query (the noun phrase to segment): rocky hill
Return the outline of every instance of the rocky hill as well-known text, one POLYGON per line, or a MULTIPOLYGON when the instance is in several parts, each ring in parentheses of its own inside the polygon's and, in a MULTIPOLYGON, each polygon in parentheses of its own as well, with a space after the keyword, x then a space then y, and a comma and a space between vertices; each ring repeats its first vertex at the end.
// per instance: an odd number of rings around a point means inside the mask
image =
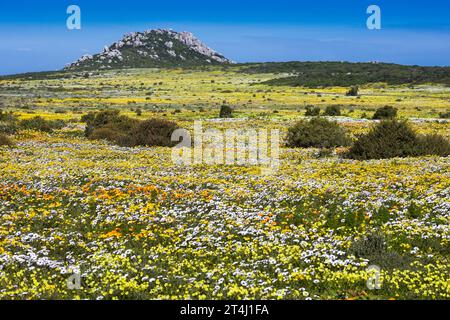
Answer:
POLYGON ((191 33, 187 32, 177 32, 170 30, 157 29, 127 34, 120 40, 105 48, 101 53, 93 55, 84 55, 78 60, 66 66, 65 70, 91 70, 133 68, 168 67, 178 67, 228 64, 232 63, 232 61, 205 45, 191 33))

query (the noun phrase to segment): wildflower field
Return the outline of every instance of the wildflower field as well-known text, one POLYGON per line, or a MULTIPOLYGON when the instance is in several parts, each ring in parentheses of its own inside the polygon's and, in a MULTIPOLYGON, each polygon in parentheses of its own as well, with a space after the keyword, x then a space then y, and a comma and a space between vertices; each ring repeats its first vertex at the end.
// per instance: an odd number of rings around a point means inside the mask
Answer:
POLYGON ((84 137, 82 115, 105 108, 116 109, 131 117, 144 119, 154 117, 176 121, 182 127, 191 129, 195 120, 204 120, 204 126, 219 128, 277 128, 284 135, 289 125, 304 117, 305 106, 311 104, 324 108, 329 105, 342 105, 342 115, 334 118, 354 137, 369 130, 374 123, 370 118, 378 106, 393 105, 418 133, 438 133, 450 139, 450 123, 438 115, 450 110, 450 89, 434 85, 408 86, 371 85, 360 88, 360 97, 346 97, 346 88, 269 87, 257 84, 277 76, 272 74, 242 74, 236 69, 211 68, 207 70, 136 70, 108 71, 87 76, 73 73, 44 79, 13 78, 0 80, 0 104, 3 111, 13 111, 21 120, 39 116, 48 120, 64 120, 64 127, 49 133, 21 129, 13 135, 16 146, 0 146, 0 299, 450 299, 450 158, 436 156, 360 161, 340 157, 345 148, 335 148, 325 156, 316 148, 280 148, 280 167, 272 173, 257 165, 180 165, 172 162, 170 147, 122 147, 84 137), (235 106, 235 119, 216 119, 222 102, 235 106), (371 291, 366 282, 373 276, 368 266, 377 266, 379 286, 371 291), (66 282, 75 274, 80 274, 80 286, 72 289, 66 282))

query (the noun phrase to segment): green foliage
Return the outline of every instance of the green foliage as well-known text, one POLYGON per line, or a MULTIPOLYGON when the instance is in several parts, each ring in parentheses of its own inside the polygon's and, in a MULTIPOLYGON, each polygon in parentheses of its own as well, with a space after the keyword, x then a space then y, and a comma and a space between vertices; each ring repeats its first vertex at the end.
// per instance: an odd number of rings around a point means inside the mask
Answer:
POLYGON ((318 116, 320 115, 320 111, 321 111, 320 107, 317 107, 309 105, 305 107, 307 108, 306 109, 305 116, 309 117, 318 116))
POLYGON ((358 86, 352 86, 346 94, 348 96, 358 96, 358 92, 359 90, 358 86))
POLYGON ((329 116, 339 116, 341 115, 341 111, 340 106, 336 105, 331 105, 333 106, 327 106, 325 110, 324 115, 329 116))
POLYGON ((27 130, 32 130, 50 133, 58 129, 62 129, 65 125, 64 121, 60 120, 46 120, 39 116, 38 116, 28 119, 21 120, 19 123, 19 127, 22 129, 27 130))
POLYGON ((397 114, 397 109, 391 106, 383 106, 385 107, 378 108, 375 113, 373 117, 373 119, 379 119, 377 120, 386 119, 391 119, 396 118, 397 114))
POLYGON ((13 141, 7 136, 3 134, 0 134, 0 146, 7 146, 11 147, 15 145, 13 141))
POLYGON ((450 119, 450 111, 447 112, 438 114, 440 115, 438 116, 442 119, 450 119))
POLYGON ((18 120, 16 116, 11 112, 6 112, 0 111, 0 133, 7 134, 12 135, 10 134, 15 134, 19 129, 18 124, 18 120))
POLYGON ((91 113, 82 117, 82 121, 86 121, 85 136, 90 137, 94 130, 100 128, 104 128, 106 127, 114 131, 121 132, 129 132, 137 122, 139 120, 135 120, 128 117, 120 114, 119 110, 112 111, 104 111, 93 114, 91 113))
POLYGON ((122 145, 126 140, 127 142, 127 135, 117 130, 112 129, 108 127, 100 127, 102 128, 97 128, 93 130, 91 134, 89 135, 89 139, 94 140, 105 140, 113 143, 118 145, 122 145))
POLYGON ((421 136, 416 134, 413 130, 406 122, 394 120, 385 120, 376 125, 368 134, 359 137, 358 139, 350 149, 345 156, 352 159, 362 160, 375 159, 385 159, 397 157, 421 156, 430 155, 447 156, 449 152, 449 143, 445 138, 436 135, 428 136, 421 136))
POLYGON ((132 119, 124 115, 120 115, 119 111, 103 111, 96 114, 88 114, 83 117, 87 124, 85 134, 89 139, 102 140, 106 140, 118 145, 127 147, 144 146, 172 146, 176 143, 171 142, 171 136, 174 130, 178 128, 177 124, 169 121, 156 119, 151 119, 143 121, 132 119))
POLYGON ((442 136, 435 134, 431 134, 429 135, 419 135, 417 139, 416 155, 420 156, 425 155, 435 155, 445 157, 450 155, 450 143, 447 139, 442 136))
POLYGON ((433 83, 450 85, 450 67, 432 67, 406 66, 394 64, 380 63, 360 63, 338 62, 289 62, 285 63, 273 63, 249 64, 242 67, 241 72, 252 74, 263 73, 273 73, 278 74, 293 73, 297 75, 281 78, 276 78, 262 83, 275 86, 299 86, 312 87, 335 86, 349 87, 350 86, 358 86, 370 83, 376 83, 383 82, 391 85, 410 84, 420 84, 433 83))
POLYGON ((171 141, 171 134, 179 127, 176 123, 165 120, 154 119, 150 119, 137 123, 132 129, 130 135, 130 139, 123 143, 127 146, 157 146, 172 147, 177 143, 171 141))
POLYGON ((328 121, 327 119, 316 117, 318 118, 313 118, 309 121, 304 120, 300 121, 288 129, 287 140, 286 146, 291 147, 302 147, 306 148, 310 147, 325 148, 329 148, 341 146, 346 146, 350 144, 350 139, 347 134, 346 131, 335 122, 328 121))
POLYGON ((411 257, 406 255, 402 255, 395 251, 389 250, 386 239, 383 235, 376 233, 372 233, 360 239, 353 241, 349 249, 349 253, 355 257, 369 260, 369 264, 378 266, 384 269, 391 269, 398 268, 402 269, 407 267, 411 261, 411 257))
POLYGON ((4 112, 0 110, 0 122, 16 122, 18 120, 16 114, 15 116, 13 112, 4 112))
POLYGON ((222 105, 220 111, 219 117, 222 118, 232 118, 232 114, 233 110, 230 106, 224 105, 222 105))

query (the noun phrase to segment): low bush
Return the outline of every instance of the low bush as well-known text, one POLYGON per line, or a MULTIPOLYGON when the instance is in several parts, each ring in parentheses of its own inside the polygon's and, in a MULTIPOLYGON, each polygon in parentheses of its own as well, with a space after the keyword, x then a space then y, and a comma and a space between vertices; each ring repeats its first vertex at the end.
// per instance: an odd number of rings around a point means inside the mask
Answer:
POLYGON ((358 96, 359 89, 358 86, 352 86, 346 94, 348 96, 358 96))
POLYGON ((419 135, 417 141, 417 145, 415 149, 416 156, 431 155, 435 155, 445 157, 450 155, 450 143, 447 139, 442 136, 435 134, 428 135, 419 135))
POLYGON ((417 135, 411 127, 405 121, 389 120, 384 120, 371 129, 366 135, 360 136, 357 140, 345 155, 345 157, 358 160, 379 159, 385 159, 397 157, 423 156, 430 155, 447 156, 449 153, 449 142, 443 137, 436 135, 429 135, 425 136, 417 135))
POLYGON ((176 123, 169 121, 165 120, 153 119, 149 119, 138 123, 133 127, 130 133, 130 139, 125 142, 126 146, 158 146, 171 147, 177 144, 173 142, 171 140, 172 133, 179 127, 176 123))
POLYGON ((126 135, 117 131, 107 127, 102 127, 104 128, 98 128, 93 130, 93 132, 89 135, 89 139, 94 140, 105 140, 111 142, 115 144, 122 145, 126 139, 126 135))
POLYGON ((233 110, 232 108, 226 105, 222 105, 224 106, 221 106, 219 117, 222 118, 232 118, 232 114, 233 110))
POLYGON ((311 121, 304 120, 297 123, 288 130, 286 146, 291 147, 302 147, 306 148, 310 147, 325 148, 329 148, 341 146, 347 146, 350 144, 351 140, 344 129, 335 122, 328 121, 327 119, 317 117, 310 120, 311 121))
POLYGON ((324 115, 329 116, 339 116, 341 115, 341 111, 340 107, 336 105, 331 105, 333 106, 327 106, 324 112, 324 115))
POLYGON ((381 268, 390 270, 395 269, 403 269, 409 266, 412 260, 410 256, 401 254, 388 248, 387 241, 383 235, 376 233, 372 233, 360 239, 353 241, 349 249, 349 254, 354 255, 355 257, 368 260, 370 265, 376 265, 381 268))
POLYGON ((310 117, 317 116, 321 115, 320 114, 321 109, 318 107, 314 107, 316 106, 307 105, 306 108, 305 116, 310 117))
POLYGON ((16 115, 12 112, 6 112, 0 111, 0 121, 3 122, 16 122, 18 120, 16 115))
POLYGON ((124 115, 120 115, 119 109, 112 111, 103 111, 96 113, 90 113, 82 117, 82 121, 86 121, 85 136, 90 137, 94 130, 96 129, 108 127, 111 130, 123 133, 128 133, 136 124, 139 120, 132 119, 124 115))
POLYGON ((447 112, 438 114, 440 115, 438 116, 442 119, 450 119, 450 111, 447 112))
POLYGON ((118 111, 103 111, 96 114, 88 114, 83 117, 87 124, 85 134, 89 139, 98 140, 106 140, 118 145, 127 147, 144 146, 161 146, 168 147, 176 145, 171 140, 171 134, 179 127, 176 123, 165 120, 151 119, 143 121, 132 119, 124 115, 120 115, 118 111))
POLYGON ((391 119, 396 118, 397 114, 397 109, 391 106, 383 106, 385 107, 378 108, 375 113, 373 117, 373 119, 378 120, 387 119, 391 119))
POLYGON ((7 136, 3 134, 0 134, 0 146, 8 146, 10 147, 15 145, 13 141, 7 136))
POLYGON ((52 130, 62 129, 65 125, 64 121, 60 120, 46 120, 39 116, 37 116, 32 118, 28 119, 21 120, 19 123, 19 127, 22 129, 28 130, 32 130, 50 133, 54 131, 52 130))

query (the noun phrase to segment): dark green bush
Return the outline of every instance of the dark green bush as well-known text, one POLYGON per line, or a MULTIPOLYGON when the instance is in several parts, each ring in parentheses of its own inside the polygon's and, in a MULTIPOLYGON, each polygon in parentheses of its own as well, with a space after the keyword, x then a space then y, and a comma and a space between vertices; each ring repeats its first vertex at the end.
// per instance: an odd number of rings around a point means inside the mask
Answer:
POLYGON ((385 107, 378 108, 375 113, 373 117, 373 119, 379 119, 377 120, 386 119, 391 119, 396 118, 397 114, 397 109, 391 106, 383 106, 385 107))
POLYGON ((3 122, 14 122, 18 121, 17 115, 16 117, 13 112, 6 112, 0 111, 0 121, 3 122))
POLYGON ((17 132, 19 129, 17 122, 0 122, 0 133, 7 134, 11 135, 17 133, 17 132))
POLYGON ((107 127, 101 127, 103 128, 98 128, 93 130, 93 132, 89 135, 89 139, 94 140, 106 140, 115 144, 122 145, 127 139, 127 135, 118 131, 112 129, 107 127))
POLYGON ((118 111, 104 111, 94 115, 89 114, 84 117, 87 122, 85 133, 89 139, 100 140, 106 140, 121 146, 131 147, 138 146, 174 146, 176 143, 171 142, 171 135, 178 127, 176 123, 165 120, 151 119, 143 121, 132 119, 124 115, 120 115, 118 111))
POLYGON ((346 132, 346 131, 335 122, 331 122, 326 119, 317 117, 319 118, 313 118, 309 121, 304 120, 297 123, 288 130, 286 146, 290 147, 306 147, 329 148, 349 145, 351 141, 346 132))
POLYGON ((423 156, 430 155, 447 156, 449 152, 449 142, 443 137, 436 135, 423 136, 417 135, 409 125, 405 121, 389 120, 384 120, 371 129, 368 134, 361 136, 358 139, 348 151, 345 156, 352 159, 362 160, 375 159, 385 159, 397 157, 423 156))
POLYGON ((383 269, 406 268, 412 260, 410 256, 400 254, 393 250, 389 250, 386 239, 382 234, 374 233, 366 236, 360 239, 353 241, 348 251, 352 255, 356 257, 369 260, 369 264, 378 266, 383 269))
POLYGON ((54 131, 52 130, 62 129, 65 125, 64 121, 60 120, 46 120, 39 116, 38 116, 28 119, 20 120, 19 125, 20 129, 31 130, 40 131, 50 133, 54 131))
POLYGON ((170 147, 174 146, 178 142, 172 142, 171 139, 172 133, 179 127, 176 123, 169 121, 165 120, 153 119, 149 119, 138 123, 133 127, 130 133, 128 141, 122 142, 126 146, 159 146, 170 147))
POLYGON ((414 154, 417 141, 416 133, 408 126, 406 122, 390 121, 383 121, 378 124, 367 134, 359 137, 358 139, 350 149, 346 156, 353 159, 363 160, 370 159, 381 159, 397 157, 406 157, 414 154))
POLYGON ((352 86, 346 94, 348 96, 358 96, 359 89, 358 86, 352 86))
POLYGON ((306 108, 305 116, 310 117, 315 116, 319 116, 321 111, 319 107, 314 107, 316 106, 307 105, 306 108))
POLYGON ((226 105, 222 105, 220 111, 219 117, 222 118, 232 118, 232 114, 233 110, 232 108, 226 105))
POLYGON ((438 114, 440 115, 438 116, 442 119, 450 119, 450 111, 447 112, 438 114))
POLYGON ((334 105, 330 106, 327 106, 325 110, 324 115, 329 116, 339 116, 341 115, 341 111, 340 106, 334 105))
POLYGON ((13 141, 7 136, 3 134, 0 134, 0 146, 7 146, 11 147, 15 145, 13 141))
POLYGON ((85 116, 83 116, 82 120, 86 121, 85 136, 89 137, 93 132, 96 129, 107 127, 111 130, 124 133, 128 133, 136 124, 139 120, 132 119, 124 115, 120 115, 119 109, 112 111, 104 111, 93 114, 89 114, 85 116))
POLYGON ((431 155, 435 155, 445 157, 450 155, 450 142, 445 138, 441 136, 436 134, 430 135, 419 135, 417 141, 416 151, 415 152, 417 156, 431 155))

